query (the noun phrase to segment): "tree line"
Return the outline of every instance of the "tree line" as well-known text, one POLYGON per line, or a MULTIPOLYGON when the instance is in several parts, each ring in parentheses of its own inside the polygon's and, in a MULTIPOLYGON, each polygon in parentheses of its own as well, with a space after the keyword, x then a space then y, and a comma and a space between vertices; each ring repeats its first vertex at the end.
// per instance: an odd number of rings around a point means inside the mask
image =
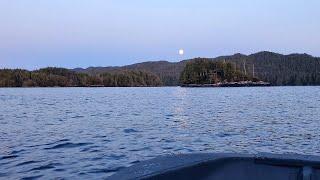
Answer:
MULTIPOLYGON (((274 85, 320 85, 320 58, 311 56, 306 54, 294 54, 284 55, 276 53, 263 51, 265 52, 260 52, 249 55, 237 54, 229 56, 223 56, 215 58, 200 58, 212 61, 229 62, 234 66, 236 70, 241 72, 241 73, 256 77, 263 81, 268 82, 274 85)), ((196 61, 198 58, 176 62, 159 61, 151 62, 146 62, 120 67, 92 67, 85 69, 74 69, 77 71, 81 71, 82 73, 95 74, 95 73, 99 74, 121 69, 140 70, 151 72, 156 75, 159 76, 163 84, 167 86, 175 86, 179 85, 181 72, 184 70, 188 62, 196 61)))
POLYGON ((258 81, 258 79, 243 73, 241 71, 237 70, 235 66, 231 63, 229 62, 211 61, 207 59, 199 58, 195 59, 195 60, 187 62, 185 67, 180 76, 180 83, 183 84, 213 84, 221 82, 235 82, 251 80, 252 81, 258 81))
MULTIPOLYGON (((0 87, 45 86, 43 87, 52 86, 157 86, 161 85, 170 86, 176 86, 180 84, 182 79, 186 78, 182 72, 186 69, 189 73, 193 70, 186 66, 189 62, 200 60, 197 58, 176 62, 159 61, 153 62, 146 62, 120 67, 92 67, 85 69, 78 68, 71 70, 60 68, 46 68, 34 71, 30 71, 18 69, 13 70, 7 69, 0 70, 0 87)), ((237 77, 244 79, 243 75, 256 77, 263 81, 268 82, 274 85, 320 85, 320 58, 315 57, 305 54, 295 54, 285 55, 269 52, 261 52, 249 55, 236 54, 231 56, 223 56, 215 58, 199 58, 201 59, 214 62, 222 62, 231 63, 232 69, 234 67, 236 75, 232 81, 237 81, 237 77)), ((194 69, 195 73, 198 70, 194 69)))
POLYGON ((215 61, 223 61, 230 62, 236 65, 237 69, 242 72, 247 72, 247 74, 253 74, 260 79, 264 81, 269 82, 273 85, 279 86, 296 85, 320 85, 320 58, 313 57, 309 55, 305 54, 297 54, 283 55, 271 52, 260 52, 249 56, 238 54, 231 56, 216 58, 215 61))
POLYGON ((117 87, 146 86, 161 86, 162 83, 159 77, 149 72, 136 70, 121 70, 95 75, 91 75, 83 73, 79 73, 63 68, 50 67, 32 71, 20 69, 4 69, 0 70, 0 87, 83 87, 94 86, 117 87))

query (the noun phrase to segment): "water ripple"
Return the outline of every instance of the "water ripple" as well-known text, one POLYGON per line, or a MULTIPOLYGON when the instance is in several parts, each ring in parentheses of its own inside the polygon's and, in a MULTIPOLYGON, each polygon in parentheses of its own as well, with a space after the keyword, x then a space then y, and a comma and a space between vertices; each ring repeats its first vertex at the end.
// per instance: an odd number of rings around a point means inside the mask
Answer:
POLYGON ((108 168, 94 169, 91 170, 87 173, 105 173, 116 172, 120 170, 121 169, 126 168, 124 167, 117 167, 115 168, 108 168))
POLYGON ((130 129, 132 128, 128 129, 124 129, 123 132, 128 133, 133 133, 140 132, 134 129, 130 129))
POLYGON ((24 161, 26 162, 19 163, 15 166, 20 166, 32 164, 40 162, 41 161, 24 161))
POLYGON ((76 143, 66 142, 68 143, 64 143, 56 145, 52 147, 44 148, 45 149, 53 149, 68 148, 73 148, 77 147, 84 146, 92 144, 93 143, 76 143))
POLYGON ((19 157, 18 155, 6 155, 8 156, 4 156, 0 157, 0 159, 11 159, 19 157))
POLYGON ((24 177, 20 180, 35 180, 40 178, 44 176, 42 175, 37 175, 39 176, 34 176, 24 177))
POLYGON ((56 167, 57 166, 62 165, 59 163, 49 163, 49 164, 38 166, 40 167, 33 168, 29 170, 32 171, 39 171, 43 170, 52 169, 56 167))
POLYGON ((52 88, 0 89, 0 179, 103 179, 122 168, 160 155, 171 154, 207 152, 226 152, 249 153, 269 152, 274 153, 294 153, 316 155, 320 155, 320 126, 319 122, 320 112, 320 87, 276 87, 254 88, 193 88, 163 87, 161 88, 52 88))

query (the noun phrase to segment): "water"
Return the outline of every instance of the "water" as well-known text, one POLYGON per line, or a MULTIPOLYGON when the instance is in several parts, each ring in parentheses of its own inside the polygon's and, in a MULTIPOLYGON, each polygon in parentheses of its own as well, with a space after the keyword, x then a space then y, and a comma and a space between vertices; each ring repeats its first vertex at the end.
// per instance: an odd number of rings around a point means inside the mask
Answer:
POLYGON ((174 87, 170 88, 40 88, 20 89, 8 88, 0 89, 0 179, 36 178, 45 179, 57 178, 98 179, 107 177, 122 168, 159 155, 177 153, 214 152, 229 152, 252 153, 264 152, 279 153, 294 153, 316 155, 320 155, 320 87, 268 87, 246 88, 185 88, 174 87))

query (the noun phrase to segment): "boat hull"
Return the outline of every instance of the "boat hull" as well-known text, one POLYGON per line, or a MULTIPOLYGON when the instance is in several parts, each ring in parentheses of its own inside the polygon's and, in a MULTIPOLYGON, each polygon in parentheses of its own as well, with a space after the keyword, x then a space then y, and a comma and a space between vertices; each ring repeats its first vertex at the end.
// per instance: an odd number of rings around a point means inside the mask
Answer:
POLYGON ((188 154, 184 155, 172 155, 159 157, 151 160, 139 163, 123 170, 110 177, 109 179, 156 179, 160 180, 193 179, 203 179, 207 180, 211 179, 224 180, 281 180, 320 180, 320 157, 314 156, 290 155, 281 155, 267 154, 253 155, 231 154, 188 154))

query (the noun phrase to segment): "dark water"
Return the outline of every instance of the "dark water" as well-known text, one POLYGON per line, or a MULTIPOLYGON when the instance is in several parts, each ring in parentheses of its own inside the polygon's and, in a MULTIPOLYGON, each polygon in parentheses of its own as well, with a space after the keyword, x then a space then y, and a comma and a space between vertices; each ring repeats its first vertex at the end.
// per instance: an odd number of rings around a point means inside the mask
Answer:
POLYGON ((213 152, 230 152, 253 153, 263 152, 282 153, 292 153, 320 155, 320 87, 271 87, 249 88, 175 88, 48 88, 14 89, 0 89, 0 179, 36 178, 45 179, 57 178, 98 179, 106 177, 122 168, 158 155, 176 153, 213 152))

